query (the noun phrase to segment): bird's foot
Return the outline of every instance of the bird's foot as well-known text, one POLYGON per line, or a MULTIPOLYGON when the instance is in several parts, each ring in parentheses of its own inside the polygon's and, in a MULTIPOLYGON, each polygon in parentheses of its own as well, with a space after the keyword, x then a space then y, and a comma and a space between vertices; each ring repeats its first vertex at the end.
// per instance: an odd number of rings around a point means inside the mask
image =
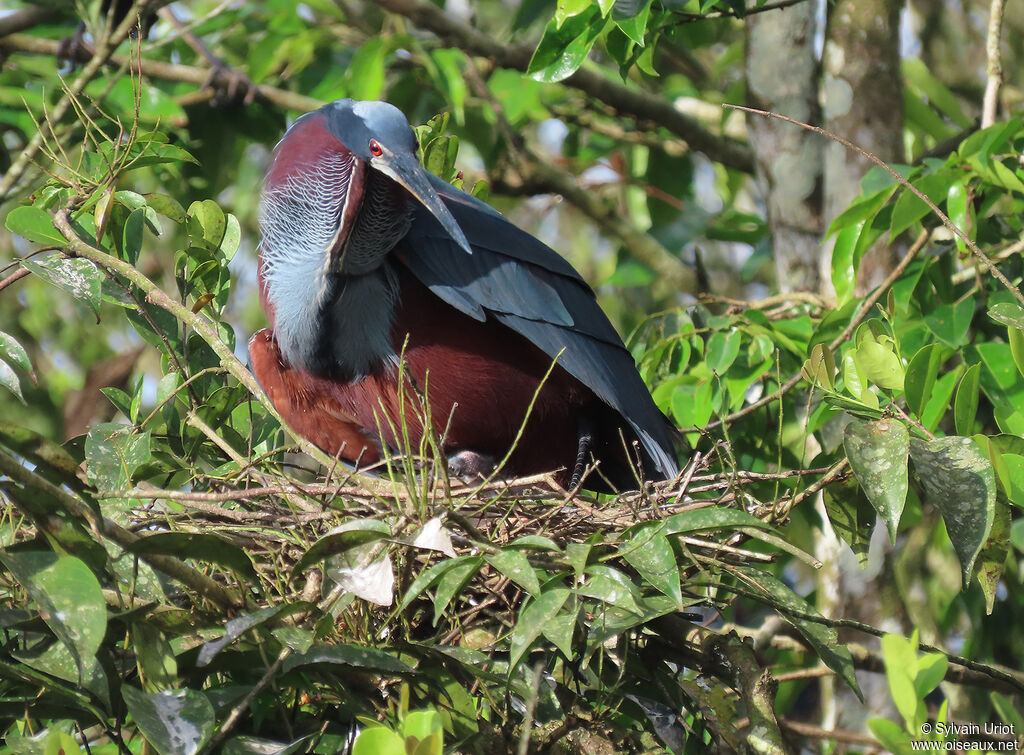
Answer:
POLYGON ((578 446, 577 455, 570 480, 569 491, 577 488, 581 483, 587 470, 587 463, 594 446, 593 422, 581 418, 578 439, 578 446))
POLYGON ((447 460, 448 469, 450 474, 464 479, 477 479, 487 477, 493 470, 496 463, 495 457, 469 450, 463 450, 450 455, 447 460))

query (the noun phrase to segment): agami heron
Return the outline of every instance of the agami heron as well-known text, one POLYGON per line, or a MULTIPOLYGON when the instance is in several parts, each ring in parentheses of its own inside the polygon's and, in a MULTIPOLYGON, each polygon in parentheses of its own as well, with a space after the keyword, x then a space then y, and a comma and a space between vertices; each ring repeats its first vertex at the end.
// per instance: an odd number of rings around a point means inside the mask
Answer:
POLYGON ((482 202, 425 171, 418 162, 416 137, 403 113, 388 103, 341 99, 297 119, 277 145, 265 181, 260 209, 261 245, 259 274, 261 301, 272 326, 255 334, 249 344, 254 373, 290 427, 330 454, 364 465, 381 459, 385 445, 396 449, 402 415, 413 444, 420 443, 422 413, 400 405, 423 391, 450 467, 460 474, 484 474, 515 445, 502 474, 523 475, 556 470, 562 485, 575 481, 586 464, 597 459, 604 483, 620 489, 636 487, 635 468, 649 481, 676 475, 675 430, 655 405, 627 350, 580 275, 558 254, 482 202))

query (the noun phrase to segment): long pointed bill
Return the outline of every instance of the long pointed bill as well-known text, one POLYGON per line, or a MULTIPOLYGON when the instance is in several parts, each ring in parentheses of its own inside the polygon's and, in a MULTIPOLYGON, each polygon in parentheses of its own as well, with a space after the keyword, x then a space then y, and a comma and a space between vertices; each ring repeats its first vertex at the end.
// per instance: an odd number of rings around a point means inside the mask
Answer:
POLYGON ((387 175, 405 188, 434 215, 442 227, 461 248, 472 255, 472 249, 462 230, 440 197, 431 185, 426 172, 413 154, 399 153, 390 153, 386 157, 376 161, 373 167, 387 175))

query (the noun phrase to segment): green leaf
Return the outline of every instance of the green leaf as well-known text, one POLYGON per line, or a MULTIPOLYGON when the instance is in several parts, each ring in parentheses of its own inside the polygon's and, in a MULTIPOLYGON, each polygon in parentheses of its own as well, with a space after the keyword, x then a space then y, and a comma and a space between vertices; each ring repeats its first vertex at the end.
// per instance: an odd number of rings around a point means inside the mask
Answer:
POLYGON ((976 363, 965 370, 957 388, 954 401, 954 421, 956 432, 961 435, 967 436, 972 434, 977 412, 979 400, 980 370, 982 364, 976 363))
POLYGON ((994 520, 996 495, 994 470, 991 463, 974 441, 963 436, 950 436, 927 441, 912 438, 910 442, 910 457, 923 487, 927 503, 937 508, 943 516, 949 536, 960 562, 964 588, 968 583, 977 557, 989 535, 994 520))
POLYGON ((706 351, 706 361, 708 368, 718 375, 723 375, 729 368, 738 356, 742 340, 742 333, 737 329, 733 329, 727 333, 719 331, 712 334, 708 341, 706 351))
POLYGON ((510 674, 515 670, 523 656, 541 634, 545 624, 556 617, 570 596, 570 590, 560 587, 556 587, 543 592, 540 597, 533 600, 522 610, 510 634, 510 647, 509 670, 510 674))
POLYGON ((801 373, 805 380, 813 385, 817 385, 829 391, 834 390, 834 377, 836 373, 836 367, 832 351, 824 344, 819 343, 812 348, 810 356, 804 363, 801 373))
POLYGON ((640 603, 641 595, 639 588, 620 570, 600 564, 596 564, 588 567, 584 581, 574 586, 578 596, 593 598, 641 617, 645 612, 640 603))
MULTIPOLYGON (((970 237, 973 230, 971 226, 971 207, 968 201, 968 193, 965 179, 949 186, 946 200, 947 212, 953 224, 970 237)), ((964 254, 968 248, 965 243, 958 235, 954 235, 954 241, 959 251, 964 254)))
MULTIPOLYGON (((894 205, 890 222, 890 238, 895 239, 899 234, 924 217, 931 211, 927 204, 909 189, 904 188, 894 205)), ((949 185, 957 180, 959 176, 949 170, 924 175, 911 182, 913 186, 934 203, 941 203, 947 196, 949 185)))
POLYGON ((332 556, 364 545, 368 543, 390 537, 392 533, 391 528, 383 521, 372 519, 359 519, 350 521, 333 529, 326 535, 317 540, 303 555, 292 569, 293 577, 303 572, 311 565, 332 556))
POLYGON ((87 304, 98 318, 101 299, 101 284, 103 275, 90 260, 78 258, 66 258, 58 255, 37 259, 21 259, 22 265, 48 282, 70 293, 74 298, 87 304))
POLYGON ((928 653, 920 657, 917 661, 917 673, 914 680, 915 691, 919 699, 923 699, 939 686, 944 678, 948 668, 948 659, 942 653, 928 653))
POLYGON ((388 38, 381 36, 372 36, 356 52, 347 68, 346 75, 347 95, 356 100, 374 100, 379 99, 384 90, 385 78, 385 62, 389 47, 388 38))
POLYGON ((412 674, 415 669, 397 658, 391 653, 375 648, 343 644, 327 646, 323 645, 314 647, 307 653, 290 655, 283 664, 283 672, 287 673, 297 668, 326 664, 337 665, 391 674, 412 674))
POLYGON ((0 357, 28 373, 32 373, 32 366, 27 352, 17 340, 12 336, 0 330, 0 357))
POLYGON ((7 362, 0 358, 0 385, 16 395, 18 399, 24 403, 24 399, 21 388, 20 381, 17 375, 7 362))
POLYGON ((536 596, 540 594, 541 587, 534 569, 525 555, 521 551, 513 549, 503 549, 497 553, 485 556, 486 561, 500 573, 510 579, 532 595, 536 596))
POLYGON ((1008 342, 1013 360, 1019 374, 1024 376, 1024 331, 1014 327, 1007 327, 1008 342))
POLYGON ((591 0, 558 0, 555 11, 554 19, 558 28, 560 28, 566 19, 576 16, 590 8, 592 4, 591 0))
POLYGON ((107 625, 106 606, 101 587, 95 575, 84 562, 73 556, 57 556, 51 553, 26 551, 17 553, 0 552, 0 559, 26 591, 43 619, 70 654, 78 671, 78 682, 84 683, 103 640, 107 625))
POLYGON ((1009 504, 997 498, 995 505, 993 523, 988 537, 978 557, 977 577, 985 599, 986 615, 992 614, 999 585, 1006 564, 1010 546, 1010 536, 1012 524, 1012 516, 1009 504))
POLYGON ((942 347, 938 344, 931 344, 921 348, 910 361, 905 374, 903 387, 907 405, 913 414, 920 417, 931 394, 942 362, 942 347))
POLYGON ((612 18, 616 25, 634 42, 638 45, 643 46, 645 33, 650 10, 651 0, 616 0, 613 6, 612 18))
POLYGON ((664 520, 665 534, 681 534, 712 530, 731 530, 741 527, 751 527, 771 530, 770 526, 760 519, 743 510, 721 507, 704 507, 696 509, 690 509, 668 517, 664 520))
POLYGON ((545 624, 543 628, 543 635, 552 642, 567 659, 574 659, 576 654, 572 644, 573 635, 575 630, 580 608, 563 610, 545 624))
POLYGON ((842 372, 845 390, 856 399, 870 409, 878 410, 878 399, 867 385, 867 381, 856 357, 856 349, 850 349, 843 355, 842 366, 842 372))
POLYGON ((866 566, 868 559, 871 533, 877 519, 877 513, 867 500, 860 485, 853 478, 829 485, 824 490, 824 505, 834 531, 848 544, 861 565, 866 566))
POLYGON ((215 722, 214 708, 204 693, 188 689, 146 694, 125 684, 120 690, 133 720, 150 744, 162 755, 193 755, 200 752, 213 734, 215 722))
POLYGON ((904 382, 904 371, 899 358, 895 353, 891 342, 882 343, 870 338, 865 338, 860 343, 855 352, 855 358, 861 373, 869 381, 883 388, 894 390, 903 388, 904 382))
POLYGON ((130 552, 138 554, 154 554, 173 555, 179 558, 186 558, 220 565, 233 570, 241 577, 251 582, 258 582, 258 575, 250 557, 244 550, 222 536, 210 533, 170 532, 147 534, 127 548, 130 552))
POLYGON ((154 625, 144 621, 132 623, 131 628, 137 666, 146 691, 155 692, 170 690, 178 685, 178 669, 175 657, 167 638, 154 625))
POLYGON ((678 568, 673 550, 665 534, 663 522, 641 524, 630 529, 627 538, 619 548, 619 553, 639 574, 646 582, 679 604, 683 603, 678 568))
POLYGON ((5 221, 5 225, 8 230, 32 242, 55 246, 63 247, 67 244, 67 240, 55 227, 51 215, 38 207, 28 206, 14 208, 9 212, 5 221))
POLYGON ((215 201, 208 199, 191 203, 187 213, 187 226, 189 237, 197 244, 211 251, 217 250, 223 241, 227 227, 227 221, 224 213, 215 201))
POLYGON ((863 700, 856 678, 852 657, 849 650, 839 642, 836 630, 819 622, 793 615, 789 612, 819 616, 816 610, 794 592, 775 576, 762 570, 739 565, 736 569, 744 573, 751 582, 765 594, 759 598, 779 612, 782 617, 795 627, 808 642, 822 661, 847 683, 859 698, 863 700))
POLYGON ((895 753, 903 753, 908 751, 911 746, 910 735, 898 724, 885 718, 870 718, 868 722, 868 727, 886 750, 895 753))
POLYGON ((430 172, 447 181, 451 180, 456 174, 455 163, 458 151, 458 137, 447 135, 442 135, 430 141, 423 149, 423 164, 430 172))
POLYGON ((941 112, 955 122, 960 129, 968 129, 974 127, 973 119, 965 114, 956 95, 943 84, 928 68, 919 58, 907 57, 901 61, 903 73, 909 83, 927 97, 928 101, 941 112))
POLYGON ((898 634, 887 634, 882 637, 881 644, 888 683, 893 700, 903 719, 908 731, 918 731, 923 718, 924 708, 922 698, 917 695, 915 681, 918 666, 917 651, 917 635, 916 629, 910 642, 898 634))
POLYGON ((129 490, 132 485, 132 476, 137 469, 151 459, 150 440, 150 431, 136 432, 134 428, 128 425, 109 423, 103 423, 93 427, 86 436, 85 451, 87 477, 90 482, 103 492, 117 492, 129 490))
MULTIPOLYGON (((397 610, 401 611, 408 607, 420 594, 438 581, 447 572, 469 562, 475 566, 474 572, 482 566, 484 560, 480 557, 467 555, 443 560, 429 567, 417 576, 407 590, 397 610)), ((435 617, 435 626, 438 619, 435 617)))
POLYGON ((853 471, 868 500, 887 524, 891 543, 895 543, 899 523, 906 500, 909 485, 907 461, 909 444, 909 433, 900 421, 887 419, 874 422, 851 421, 844 430, 844 446, 853 471))
POLYGON ((74 457, 62 446, 27 428, 12 424, 0 422, 0 443, 24 458, 36 467, 36 471, 46 478, 56 483, 74 487, 81 484, 77 477, 79 466, 74 457))
POLYGON ((438 624, 455 595, 461 592, 468 582, 478 571, 482 565, 482 557, 469 556, 464 559, 450 559, 449 562, 456 562, 440 574, 437 580, 437 587, 433 601, 434 609, 434 627, 438 624))
POLYGON ((939 340, 955 349, 959 349, 967 344, 967 333, 970 326, 974 311, 974 300, 970 296, 952 304, 943 304, 936 307, 924 317, 926 325, 939 340))
POLYGON ((548 24, 540 42, 530 61, 527 72, 535 80, 547 83, 555 83, 572 75, 583 63, 604 27, 606 22, 597 6, 592 6, 590 10, 567 19, 560 27, 554 18, 548 24))
POLYGON ((1006 326, 1017 329, 1024 329, 1024 310, 1017 304, 1013 302, 1001 302, 991 306, 988 310, 988 314, 991 319, 1006 326))
POLYGON ((404 739, 392 730, 382 726, 375 726, 362 730, 353 745, 352 755, 407 755, 404 739))
POLYGON ((175 222, 182 223, 187 217, 184 207, 174 198, 165 194, 153 193, 145 196, 147 205, 160 214, 175 222))

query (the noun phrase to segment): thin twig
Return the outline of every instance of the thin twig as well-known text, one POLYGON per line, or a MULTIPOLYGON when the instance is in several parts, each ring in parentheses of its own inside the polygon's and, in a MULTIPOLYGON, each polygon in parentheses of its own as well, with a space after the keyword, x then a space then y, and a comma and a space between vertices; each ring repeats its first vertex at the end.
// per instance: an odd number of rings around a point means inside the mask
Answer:
MULTIPOLYGON (((86 64, 72 83, 68 85, 62 97, 50 112, 49 123, 54 125, 60 121, 84 91, 86 87, 99 73, 102 66, 110 59, 115 48, 128 37, 132 29, 137 26, 138 12, 144 12, 148 5, 157 4, 148 0, 139 0, 113 32, 98 39, 96 52, 86 64)), ((37 129, 0 181, 0 200, 5 199, 31 164, 36 154, 44 144, 45 134, 44 129, 37 129)), ((11 40, 22 37, 22 35, 11 35, 0 40, 0 51, 9 50, 11 40)), ((54 41, 52 54, 56 57, 59 43, 54 41)))
POLYGON ((945 227, 962 241, 987 271, 994 277, 1024 306, 1024 294, 1006 278, 1004 274, 997 268, 974 241, 961 229, 926 195, 879 157, 861 148, 844 138, 826 130, 777 113, 726 103, 724 107, 782 120, 830 138, 850 150, 854 151, 887 171, 894 179, 927 205, 945 227))
MULTIPOLYGON (((102 518, 87 504, 63 487, 59 487, 26 468, 6 452, 0 448, 0 472, 24 487, 38 491, 50 498, 57 500, 72 517, 90 524, 94 530, 127 550, 142 540, 142 538, 108 519, 102 518)), ((159 554, 140 554, 139 558, 163 573, 189 587, 199 594, 225 609, 232 610, 242 605, 242 600, 235 592, 226 589, 214 580, 173 557, 159 554)))
MULTIPOLYGON (((146 77, 193 84, 199 87, 209 86, 226 89, 231 84, 231 73, 221 70, 153 60, 141 59, 141 73, 146 77)), ((317 109, 323 105, 323 101, 296 93, 266 85, 257 85, 256 98, 287 109, 303 112, 317 109)), ((9 53, 19 52, 46 55, 56 57, 59 51, 59 43, 53 40, 40 39, 27 35, 13 34, 0 39, 0 52, 9 53)), ((108 59, 111 64, 118 66, 127 65, 129 60, 126 56, 110 55, 108 59)))
MULTIPOLYGON (((749 147, 735 140, 710 133, 695 119, 681 112, 669 99, 615 81, 604 73, 584 66, 562 81, 563 85, 575 88, 626 116, 656 123, 683 139, 692 149, 703 152, 712 160, 746 173, 754 173, 753 157, 749 147)), ((379 5, 392 12, 406 17, 419 27, 435 34, 447 44, 463 50, 469 55, 489 58, 496 66, 526 72, 535 48, 527 43, 511 44, 498 41, 444 11, 428 0, 382 0, 379 5)))
MULTIPOLYGON (((830 342, 829 349, 834 350, 847 340, 864 318, 881 298, 903 273, 925 244, 929 236, 928 230, 923 230, 894 269, 874 292, 864 299, 855 315, 842 333, 830 342)), ((779 399, 800 382, 803 378, 801 372, 797 372, 774 392, 721 419, 709 423, 703 430, 709 430, 726 423, 731 423, 779 399)))

